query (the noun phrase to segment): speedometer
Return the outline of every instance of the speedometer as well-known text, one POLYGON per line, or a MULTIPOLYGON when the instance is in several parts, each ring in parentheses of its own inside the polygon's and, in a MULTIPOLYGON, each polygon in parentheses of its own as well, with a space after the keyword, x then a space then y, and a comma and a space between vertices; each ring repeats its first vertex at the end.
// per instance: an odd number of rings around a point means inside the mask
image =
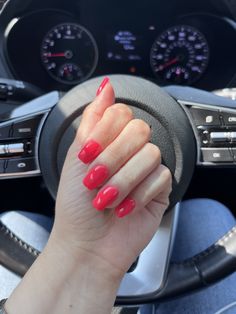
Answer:
POLYGON ((90 32, 80 25, 72 23, 64 23, 56 26, 48 32, 43 40, 41 50, 41 57, 43 65, 46 70, 53 79, 65 84, 76 84, 88 78, 93 72, 97 64, 98 56, 98 52, 96 42, 90 32))
POLYGON ((155 41, 151 50, 150 60, 152 69, 155 75, 163 81, 170 83, 185 85, 189 85, 197 81, 202 76, 206 69, 209 61, 209 46, 205 37, 201 32, 192 26, 182 25, 178 25, 165 30, 155 41))

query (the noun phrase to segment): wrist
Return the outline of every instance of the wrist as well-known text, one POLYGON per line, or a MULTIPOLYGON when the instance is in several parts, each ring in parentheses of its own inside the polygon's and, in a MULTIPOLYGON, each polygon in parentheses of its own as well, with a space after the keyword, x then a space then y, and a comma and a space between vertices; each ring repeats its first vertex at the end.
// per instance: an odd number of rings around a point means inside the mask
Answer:
POLYGON ((80 260, 79 264, 88 265, 91 269, 95 269, 98 275, 105 276, 110 280, 118 284, 120 283, 128 268, 127 269, 118 263, 114 265, 106 257, 111 253, 107 254, 110 251, 108 247, 104 247, 102 239, 92 240, 80 240, 76 235, 76 231, 65 230, 64 227, 61 227, 55 224, 51 233, 49 241, 48 246, 55 248, 60 251, 62 255, 70 256, 70 259, 73 260, 74 264, 78 264, 80 260), (103 254, 105 250, 106 254, 103 254))
MULTIPOLYGON (((111 309, 115 302, 116 294, 120 284, 121 278, 115 275, 114 274, 112 268, 104 261, 94 256, 89 252, 88 252, 83 249, 78 249, 77 245, 74 251, 74 246, 68 245, 65 247, 64 243, 58 243, 58 240, 52 237, 45 252, 46 255, 53 253, 54 257, 52 258, 60 259, 60 265, 57 272, 64 273, 63 283, 67 283, 68 290, 61 293, 61 299, 64 299, 64 303, 70 304, 76 310, 75 313, 94 313, 98 314, 102 313, 111 313, 111 309)), ((53 285, 51 288, 54 289, 53 285)))
POLYGON ((55 259, 56 254, 60 260, 63 261, 63 268, 66 267, 72 271, 74 270, 78 271, 78 266, 85 271, 87 270, 91 273, 97 278, 101 277, 102 278, 111 284, 114 284, 115 286, 119 285, 124 275, 124 273, 115 269, 111 264, 98 254, 95 254, 90 248, 79 242, 71 238, 58 236, 53 228, 47 246, 43 252, 48 256, 53 254, 55 259))
POLYGON ((53 232, 45 249, 41 254, 24 278, 21 283, 8 300, 6 304, 6 309, 10 314, 19 313, 33 313, 37 314, 42 313, 58 314, 71 313, 82 313, 100 314, 110 313, 115 300, 117 290, 120 283, 120 278, 114 277, 110 267, 106 267, 106 263, 98 259, 90 257, 90 253, 84 252, 84 250, 72 252, 71 246, 66 247, 63 242, 60 243, 53 232))

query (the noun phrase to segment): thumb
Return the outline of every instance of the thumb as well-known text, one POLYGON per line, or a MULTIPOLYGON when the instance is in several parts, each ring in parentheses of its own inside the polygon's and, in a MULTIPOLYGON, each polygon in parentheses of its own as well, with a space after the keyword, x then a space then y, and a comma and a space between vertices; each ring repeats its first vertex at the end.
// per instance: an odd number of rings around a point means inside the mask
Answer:
POLYGON ((81 143, 85 142, 91 132, 95 126, 101 119, 106 109, 110 106, 114 104, 115 99, 114 90, 109 80, 109 78, 105 77, 98 89, 100 91, 99 95, 95 98, 93 102, 87 106, 83 113, 81 122, 79 128, 77 132, 76 139, 77 140, 81 143))

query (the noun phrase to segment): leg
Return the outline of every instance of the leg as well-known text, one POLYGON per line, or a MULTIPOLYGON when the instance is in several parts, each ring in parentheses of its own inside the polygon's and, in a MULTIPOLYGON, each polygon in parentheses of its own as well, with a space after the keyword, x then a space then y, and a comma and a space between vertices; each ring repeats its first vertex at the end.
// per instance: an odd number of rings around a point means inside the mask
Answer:
MULTIPOLYGON (((1 214, 0 217, 1 222, 5 225, 15 234, 21 239, 35 248, 41 251, 43 249, 47 242, 52 225, 53 220, 45 216, 38 214, 16 211, 18 212, 6 212, 1 214)), ((8 297, 21 280, 21 278, 4 267, 0 264, 0 299, 8 297)))
MULTIPOLYGON (((172 261, 181 261, 196 254, 205 249, 212 244, 236 224, 235 218, 226 207, 216 201, 204 199, 198 199, 182 202, 181 207, 178 228, 172 256, 172 261)), ((236 299, 236 273, 235 273, 214 286, 196 293, 175 300, 156 305, 154 310, 152 306, 144 306, 141 313, 176 314, 183 314, 187 313, 196 314, 213 314, 223 307, 235 301, 236 299)))
POLYGON ((230 229, 236 224, 235 219, 229 210, 222 204, 216 201, 207 199, 196 199, 192 200, 184 201, 181 205, 178 227, 172 255, 172 261, 182 261, 187 258, 191 257, 203 250, 204 250, 220 238, 230 229))

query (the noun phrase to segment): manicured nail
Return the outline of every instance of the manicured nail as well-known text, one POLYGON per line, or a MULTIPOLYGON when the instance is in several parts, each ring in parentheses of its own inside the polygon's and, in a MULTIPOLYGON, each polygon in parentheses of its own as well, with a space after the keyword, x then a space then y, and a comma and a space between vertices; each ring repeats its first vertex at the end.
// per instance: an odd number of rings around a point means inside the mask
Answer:
POLYGON ((108 178, 109 174, 108 168, 104 165, 97 165, 91 169, 83 180, 83 184, 90 190, 97 188, 100 185, 108 178))
POLYGON ((92 203, 93 203, 94 208, 101 211, 103 210, 113 202, 117 197, 119 193, 118 189, 116 187, 112 186, 107 186, 99 192, 95 198, 92 203))
POLYGON ((135 200, 134 200, 130 198, 126 198, 115 210, 116 215, 120 218, 121 218, 127 215, 132 212, 136 205, 136 204, 135 200))
POLYGON ((79 153, 78 156, 79 159, 86 164, 93 161, 102 151, 102 146, 95 141, 93 140, 89 140, 84 146, 79 153))
POLYGON ((106 85, 109 81, 109 78, 107 77, 105 77, 99 87, 97 91, 96 96, 100 96, 99 95, 102 91, 106 85))

